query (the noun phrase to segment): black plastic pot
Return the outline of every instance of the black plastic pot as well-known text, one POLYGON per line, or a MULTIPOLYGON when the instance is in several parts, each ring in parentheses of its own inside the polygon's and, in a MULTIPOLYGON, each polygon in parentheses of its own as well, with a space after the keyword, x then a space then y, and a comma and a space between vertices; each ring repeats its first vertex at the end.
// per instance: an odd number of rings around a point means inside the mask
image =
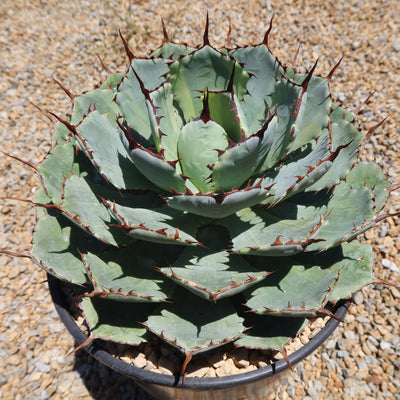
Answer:
MULTIPOLYGON (((116 358, 92 342, 92 343, 83 348, 100 362, 120 373, 131 378, 155 399, 164 400, 262 400, 267 398, 282 382, 289 370, 288 365, 284 359, 280 360, 273 364, 254 371, 218 378, 186 378, 183 386, 182 377, 177 378, 141 369, 116 358)), ((49 275, 48 281, 50 293, 56 309, 64 324, 79 345, 88 339, 78 326, 68 310, 62 293, 60 289, 61 282, 49 275)), ((304 346, 289 356, 289 360, 292 366, 301 361, 315 350, 326 340, 339 324, 338 320, 331 318, 322 330, 304 346)), ((349 302, 342 302, 337 305, 334 315, 342 321, 349 307, 349 302)))

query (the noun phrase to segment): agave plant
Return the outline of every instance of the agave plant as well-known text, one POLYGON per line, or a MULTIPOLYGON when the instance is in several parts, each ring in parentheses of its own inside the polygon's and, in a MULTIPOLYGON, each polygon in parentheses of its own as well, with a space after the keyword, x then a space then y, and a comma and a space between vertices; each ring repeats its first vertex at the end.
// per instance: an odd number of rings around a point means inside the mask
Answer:
POLYGON ((184 354, 184 367, 193 355, 230 343, 248 348, 284 350, 284 345, 297 336, 310 319, 331 315, 328 305, 348 297, 376 279, 373 274, 373 252, 370 246, 354 239, 387 217, 382 211, 391 188, 380 168, 375 163, 358 161, 360 150, 372 131, 365 135, 360 132, 354 115, 333 102, 329 86, 333 71, 326 77, 314 75, 315 66, 306 74, 283 65, 272 54, 268 46, 269 28, 262 42, 254 46, 216 49, 209 43, 207 22, 202 46, 191 47, 170 41, 164 27, 164 44, 146 58, 135 58, 122 37, 130 62, 126 73, 110 73, 100 87, 77 96, 65 89, 74 104, 68 118, 60 118, 52 138, 52 148, 37 168, 42 187, 31 201, 37 208, 37 223, 29 258, 57 278, 86 288, 79 304, 91 332, 85 344, 97 338, 136 345, 157 336, 184 354))

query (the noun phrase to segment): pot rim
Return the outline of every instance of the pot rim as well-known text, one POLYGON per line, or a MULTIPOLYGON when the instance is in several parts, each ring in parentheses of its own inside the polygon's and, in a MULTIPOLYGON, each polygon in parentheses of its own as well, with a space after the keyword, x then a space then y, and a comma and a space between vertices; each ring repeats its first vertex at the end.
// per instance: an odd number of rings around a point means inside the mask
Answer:
MULTIPOLYGON (((136 367, 121 360, 115 357, 100 347, 94 341, 83 348, 90 354, 100 362, 120 373, 144 384, 154 384, 171 387, 182 387, 190 389, 205 389, 210 390, 221 389, 246 384, 266 378, 286 371, 290 368, 284 358, 274 363, 256 370, 223 377, 208 378, 186 377, 183 384, 183 377, 179 376, 167 375, 146 370, 136 367)), ((331 318, 320 332, 312 338, 309 342, 299 349, 288 356, 290 364, 293 366, 315 351, 332 333, 343 319, 350 305, 350 301, 342 300, 337 304, 334 314, 337 319, 331 318)), ((66 328, 74 338, 78 345, 82 344, 87 338, 67 309, 60 287, 63 282, 48 273, 48 284, 50 293, 57 312, 66 328)))

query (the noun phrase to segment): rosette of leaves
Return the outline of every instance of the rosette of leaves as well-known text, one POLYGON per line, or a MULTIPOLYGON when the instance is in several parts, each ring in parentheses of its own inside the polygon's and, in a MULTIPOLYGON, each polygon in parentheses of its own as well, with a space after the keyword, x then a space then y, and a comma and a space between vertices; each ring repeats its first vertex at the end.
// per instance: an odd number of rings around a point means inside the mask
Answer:
POLYGON ((66 118, 60 118, 52 140, 52 147, 37 169, 42 186, 32 201, 38 210, 30 258, 56 278, 86 287, 80 305, 91 333, 86 343, 98 338, 135 345, 157 336, 183 353, 186 365, 193 355, 230 343, 249 348, 280 350, 305 327, 309 319, 330 315, 327 305, 348 297, 366 285, 374 282, 372 247, 356 240, 357 236, 388 216, 382 211, 391 188, 380 168, 375 163, 358 161, 359 152, 368 136, 360 133, 354 115, 333 102, 329 87, 332 73, 325 77, 313 75, 315 67, 305 74, 283 65, 273 56, 268 46, 268 30, 261 44, 247 47, 215 49, 209 42, 207 21, 203 44, 195 48, 170 42, 164 28, 165 43, 147 58, 136 58, 124 43, 130 62, 126 73, 111 73, 99 87, 76 97, 66 90, 73 102, 71 114, 66 118))

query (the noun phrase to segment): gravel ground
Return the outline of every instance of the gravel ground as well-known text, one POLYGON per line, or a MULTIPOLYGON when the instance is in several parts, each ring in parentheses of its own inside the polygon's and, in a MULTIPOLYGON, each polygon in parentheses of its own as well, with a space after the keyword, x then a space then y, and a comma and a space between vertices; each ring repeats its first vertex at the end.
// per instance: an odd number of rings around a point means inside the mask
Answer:
MULTIPOLYGON (((373 91, 377 91, 358 116, 365 131, 390 114, 389 120, 379 129, 366 147, 364 157, 376 160, 387 172, 393 182, 399 182, 400 157, 397 137, 400 132, 400 2, 396 0, 340 0, 319 2, 310 0, 273 2, 228 0, 187 2, 183 1, 95 0, 90 1, 28 0, 2 0, 0 6, 0 70, 0 121, 1 149, 37 163, 48 149, 52 125, 31 103, 63 115, 69 108, 69 101, 52 80, 54 76, 76 93, 91 89, 104 73, 94 54, 99 53, 110 69, 125 70, 126 60, 118 34, 120 28, 136 55, 144 55, 161 44, 162 36, 159 20, 163 17, 173 39, 194 44, 201 42, 206 10, 210 12, 210 38, 215 45, 224 45, 230 19, 233 26, 232 41, 240 45, 260 41, 271 17, 275 13, 275 26, 269 42, 272 49, 283 63, 291 63, 298 44, 302 44, 297 64, 309 68, 319 56, 318 72, 325 75, 344 53, 345 58, 333 79, 332 86, 334 97, 349 109, 354 109, 373 91)), ((82 351, 66 356, 75 345, 56 315, 44 282, 46 274, 26 260, 0 256, 0 398, 6 400, 33 399, 149 399, 132 382, 94 361, 82 351)), ((371 286, 358 293, 343 325, 320 350, 299 365, 286 386, 273 398, 313 400, 322 399, 360 400, 400 399, 400 290, 377 285, 375 292, 371 286)), ((0 249, 28 250, 33 220, 32 208, 25 203, 2 200, 0 204, 0 249)), ((378 228, 368 233, 367 240, 375 245, 377 276, 400 283, 399 218, 390 218, 378 228)), ((31 169, 0 154, 0 183, 2 196, 27 197, 39 185, 31 169)), ((399 211, 398 193, 394 192, 388 207, 389 212, 399 211)))

